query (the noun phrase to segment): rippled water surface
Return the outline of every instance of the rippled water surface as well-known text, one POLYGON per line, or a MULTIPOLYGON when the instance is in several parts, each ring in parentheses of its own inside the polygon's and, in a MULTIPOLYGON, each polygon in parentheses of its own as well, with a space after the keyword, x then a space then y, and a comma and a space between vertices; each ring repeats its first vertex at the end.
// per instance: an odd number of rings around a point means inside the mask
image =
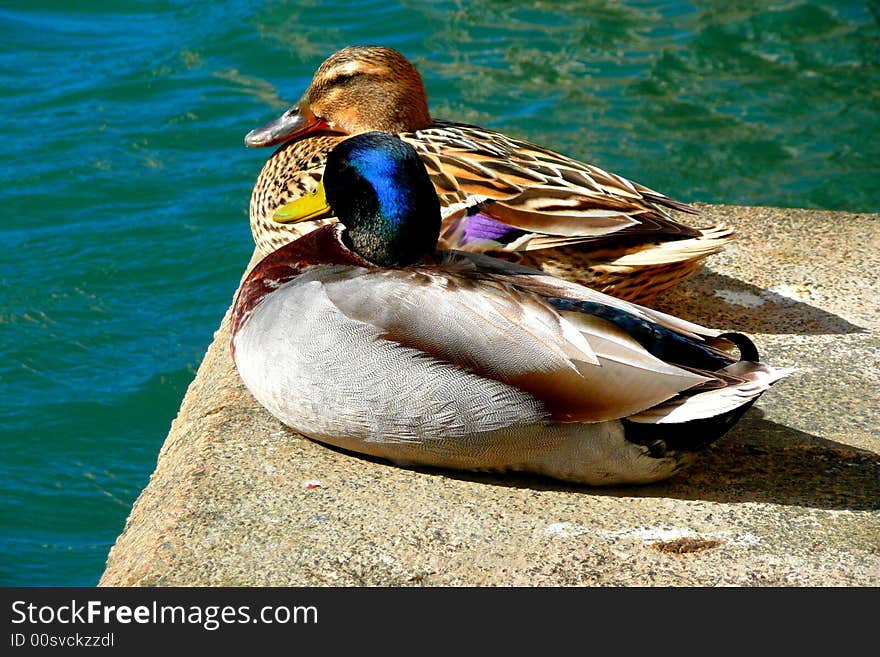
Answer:
POLYGON ((318 64, 336 48, 353 43, 391 44, 415 61, 424 76, 434 116, 486 125, 575 155, 684 200, 808 207, 873 212, 878 208, 880 156, 880 34, 877 2, 694 2, 586 1, 523 3, 519 1, 429 2, 52 2, 30 0, 0 4, 0 151, 3 258, 0 262, 0 423, 4 436, 4 457, 0 463, 0 585, 92 585, 98 580, 109 549, 147 478, 182 397, 227 306, 252 248, 246 217, 250 188, 268 152, 243 149, 242 136, 298 98, 318 64))

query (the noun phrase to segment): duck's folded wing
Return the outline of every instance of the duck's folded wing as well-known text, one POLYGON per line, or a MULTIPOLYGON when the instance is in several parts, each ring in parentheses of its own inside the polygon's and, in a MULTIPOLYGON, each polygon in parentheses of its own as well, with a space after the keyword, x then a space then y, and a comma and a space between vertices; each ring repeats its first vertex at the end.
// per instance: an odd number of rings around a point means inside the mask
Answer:
POLYGON ((600 304, 657 324, 694 340, 717 346, 723 350, 724 341, 714 340, 721 332, 674 316, 605 294, 587 287, 546 274, 542 271, 501 260, 484 254, 459 251, 447 251, 442 254, 444 265, 456 271, 462 276, 479 280, 489 279, 547 299, 561 299, 600 304))
POLYGON ((426 357, 447 362, 479 375, 514 385, 542 401, 553 419, 568 421, 601 421, 629 416, 669 399, 683 391, 711 380, 706 376, 663 362, 608 322, 572 323, 546 301, 498 281, 478 281, 432 268, 409 270, 358 270, 344 276, 338 272, 321 280, 327 297, 350 319, 380 328, 382 338, 421 352, 426 357))
POLYGON ((668 209, 696 213, 695 209, 627 179, 522 140, 517 140, 487 129, 468 125, 437 122, 433 127, 400 136, 418 150, 437 189, 442 205, 452 214, 478 204, 485 215, 518 229, 538 235, 552 235, 565 244, 606 237, 624 232, 628 235, 664 240, 700 237, 701 232, 674 221, 668 209))
POLYGON ((727 416, 730 422, 773 384, 791 373, 792 369, 771 367, 758 362, 756 346, 744 335, 717 331, 652 309, 646 308, 546 274, 542 272, 475 253, 444 252, 444 266, 457 271, 462 277, 500 282, 544 299, 587 337, 595 348, 600 338, 615 340, 620 346, 633 341, 668 364, 672 363, 705 377, 704 382, 660 404, 628 417, 632 422, 648 424, 679 424, 695 420, 727 416))

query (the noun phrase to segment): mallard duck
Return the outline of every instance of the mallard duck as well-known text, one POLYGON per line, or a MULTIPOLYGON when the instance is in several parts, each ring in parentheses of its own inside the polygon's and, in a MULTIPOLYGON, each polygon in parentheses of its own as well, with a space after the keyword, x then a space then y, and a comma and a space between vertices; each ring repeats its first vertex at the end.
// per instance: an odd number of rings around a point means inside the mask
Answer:
POLYGON ((231 320, 231 351, 241 378, 254 397, 279 420, 304 435, 341 448, 402 463, 477 470, 526 471, 593 485, 653 482, 670 476, 691 460, 693 452, 720 437, 768 387, 789 372, 759 363, 756 347, 745 335, 715 331, 486 254, 435 249, 441 228, 441 207, 428 173, 414 148, 394 135, 372 131, 344 140, 328 154, 324 176, 327 198, 339 222, 315 230, 263 258, 245 278, 235 300, 231 320))
POLYGON ((674 220, 671 210, 695 214, 695 209, 637 183, 525 141, 480 127, 431 119, 425 89, 417 69, 401 53, 387 47, 355 46, 335 52, 319 67, 301 100, 275 120, 250 132, 244 140, 249 147, 281 146, 264 165, 253 190, 250 206, 251 229, 259 252, 266 254, 331 219, 328 208, 314 212, 309 223, 288 223, 291 213, 274 214, 287 203, 316 190, 328 151, 347 136, 373 130, 395 133, 416 148, 425 163, 443 209, 441 248, 490 253, 630 300, 647 303, 694 271, 707 256, 721 251, 734 232, 723 224, 697 230, 674 220))

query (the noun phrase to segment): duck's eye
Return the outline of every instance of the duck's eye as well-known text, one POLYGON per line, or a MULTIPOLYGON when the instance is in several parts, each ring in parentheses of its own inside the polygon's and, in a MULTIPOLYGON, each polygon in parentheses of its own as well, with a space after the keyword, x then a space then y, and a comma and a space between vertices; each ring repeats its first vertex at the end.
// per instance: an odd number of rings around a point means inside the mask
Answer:
POLYGON ((361 73, 357 71, 343 71, 332 76, 327 82, 328 85, 335 85, 344 83, 354 78, 359 76, 361 73))

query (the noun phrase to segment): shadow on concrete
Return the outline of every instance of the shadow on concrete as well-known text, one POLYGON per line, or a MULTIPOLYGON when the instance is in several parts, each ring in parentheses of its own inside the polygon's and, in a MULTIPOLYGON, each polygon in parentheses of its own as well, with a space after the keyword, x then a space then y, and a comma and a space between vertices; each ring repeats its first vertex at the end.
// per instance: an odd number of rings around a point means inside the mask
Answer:
POLYGON ((819 509, 863 511, 880 509, 880 455, 829 440, 764 419, 759 410, 747 415, 733 431, 719 443, 702 453, 691 467, 668 481, 638 489, 625 494, 649 497, 666 497, 727 503, 755 502, 799 506, 819 509))
MULTIPOLYGON (((489 485, 607 496, 669 498, 727 503, 759 502, 821 509, 862 511, 880 509, 880 455, 832 441, 766 420, 760 410, 754 408, 718 443, 701 453, 690 467, 666 481, 642 486, 589 487, 569 484, 545 477, 523 473, 491 474, 426 467, 408 468, 415 471, 489 485)), ((341 453, 394 467, 385 460, 326 446, 341 453)))
POLYGON ((751 333, 777 334, 782 333, 809 335, 863 333, 867 329, 853 324, 838 316, 809 304, 713 271, 705 267, 692 277, 666 293, 653 304, 656 309, 714 328, 751 333))

